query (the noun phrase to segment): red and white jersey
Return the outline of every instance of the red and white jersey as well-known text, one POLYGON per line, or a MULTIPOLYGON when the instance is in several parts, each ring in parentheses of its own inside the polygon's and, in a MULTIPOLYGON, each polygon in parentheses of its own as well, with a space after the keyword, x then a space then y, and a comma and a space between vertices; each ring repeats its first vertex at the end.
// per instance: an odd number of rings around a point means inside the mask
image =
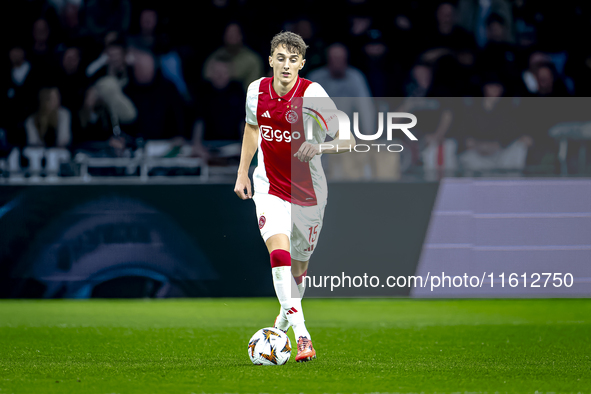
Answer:
POLYGON ((247 91, 246 108, 246 122, 259 127, 258 150, 258 165, 254 173, 254 193, 267 193, 301 206, 311 206, 323 203, 327 197, 327 186, 320 155, 315 156, 310 162, 302 162, 293 156, 308 136, 307 141, 314 144, 323 143, 327 134, 333 138, 338 130, 338 118, 326 109, 337 109, 325 91, 319 84, 299 77, 294 86, 285 96, 279 96, 272 87, 273 77, 258 79, 251 83, 247 91))

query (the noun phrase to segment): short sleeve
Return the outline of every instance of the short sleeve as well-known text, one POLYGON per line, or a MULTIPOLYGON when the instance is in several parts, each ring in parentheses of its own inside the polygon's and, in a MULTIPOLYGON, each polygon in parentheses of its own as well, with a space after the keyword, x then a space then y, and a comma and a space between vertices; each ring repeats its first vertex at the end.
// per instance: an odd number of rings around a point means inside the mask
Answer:
POLYGON ((262 77, 250 84, 248 88, 247 93, 245 108, 246 116, 245 121, 249 124, 257 126, 258 125, 257 116, 257 111, 258 99, 260 83, 262 79, 262 77))
POLYGON ((331 136, 333 139, 339 129, 339 124, 337 114, 332 111, 337 109, 333 101, 320 84, 313 82, 306 90, 304 94, 305 102, 305 106, 308 106, 310 116, 314 118, 316 124, 330 136, 331 136))

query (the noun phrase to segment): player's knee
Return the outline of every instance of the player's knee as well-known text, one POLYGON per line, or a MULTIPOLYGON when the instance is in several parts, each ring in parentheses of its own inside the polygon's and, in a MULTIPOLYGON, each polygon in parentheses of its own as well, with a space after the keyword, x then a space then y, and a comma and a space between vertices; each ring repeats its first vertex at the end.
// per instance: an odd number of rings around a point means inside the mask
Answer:
POLYGON ((275 234, 269 237, 266 242, 266 245, 269 252, 270 253, 275 250, 278 249, 289 251, 290 245, 289 238, 286 234, 278 233, 280 234, 275 234))

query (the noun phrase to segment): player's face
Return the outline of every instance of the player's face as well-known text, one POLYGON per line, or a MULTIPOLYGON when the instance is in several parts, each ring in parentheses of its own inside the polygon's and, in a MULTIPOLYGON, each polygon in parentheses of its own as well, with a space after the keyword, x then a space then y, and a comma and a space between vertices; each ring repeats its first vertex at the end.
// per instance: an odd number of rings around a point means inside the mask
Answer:
POLYGON ((288 85, 294 82, 297 77, 299 70, 305 65, 305 59, 298 53, 291 52, 283 45, 279 45, 274 51, 272 56, 269 57, 269 64, 273 70, 274 78, 283 84, 288 85))

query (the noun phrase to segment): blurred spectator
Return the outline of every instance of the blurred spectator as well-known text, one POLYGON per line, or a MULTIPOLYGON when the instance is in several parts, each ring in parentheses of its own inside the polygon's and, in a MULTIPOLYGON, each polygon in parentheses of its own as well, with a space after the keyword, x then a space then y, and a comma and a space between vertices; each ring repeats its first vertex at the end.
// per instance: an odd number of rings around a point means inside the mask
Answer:
MULTIPOLYGON (((503 86, 503 96, 522 95, 540 97, 587 96, 591 91, 591 54, 576 38, 584 37, 590 26, 591 7, 581 2, 567 2, 559 6, 531 0, 439 0, 426 3, 416 0, 394 5, 384 12, 381 4, 370 0, 347 0, 342 5, 342 23, 338 26, 325 25, 322 15, 293 14, 287 22, 272 20, 273 13, 262 0, 209 0, 195 5, 209 23, 195 23, 193 14, 182 8, 163 3, 129 0, 27 0, 3 4, 2 23, 5 35, 23 37, 31 41, 5 47, 9 62, 0 71, 0 128, 4 130, 0 145, 25 145, 25 119, 36 110, 40 86, 58 86, 61 105, 71 110, 73 127, 88 139, 97 138, 105 145, 111 140, 113 123, 131 123, 123 129, 147 138, 166 138, 190 132, 184 125, 194 124, 194 154, 206 155, 208 141, 235 140, 234 116, 219 116, 213 102, 234 102, 238 94, 235 83, 225 82, 230 60, 230 78, 244 87, 264 74, 270 35, 282 28, 299 33, 309 45, 304 77, 320 82, 332 97, 407 96, 417 98, 404 104, 424 113, 416 128, 423 136, 417 150, 433 144, 438 149, 448 140, 466 141, 457 131, 464 129, 462 112, 443 97, 480 96, 484 85, 490 91, 497 82, 503 86), (268 22, 263 26, 245 25, 243 30, 237 22, 262 16, 268 22), (339 39, 347 43, 347 47, 336 45, 327 50, 325 43, 339 39), (210 37, 223 37, 223 47, 214 50, 219 43, 210 37), (122 86, 131 95, 138 107, 122 92, 122 86), (149 61, 143 56, 149 52, 156 55, 149 61), (492 72, 499 81, 486 80, 492 72), (134 55, 138 63, 130 65, 134 55)), ((530 105, 525 127, 535 131, 535 146, 527 151, 528 161, 558 150, 554 140, 544 141, 551 120, 537 121, 549 111, 538 103, 551 100, 522 100, 522 106, 530 105)), ((343 100, 343 110, 360 112, 361 132, 374 133, 375 117, 363 115, 375 112, 372 100, 343 100)), ((315 6, 314 0, 303 0, 302 10, 315 6)), ((502 151, 514 141, 503 139, 499 142, 502 151)), ((559 111, 563 116, 557 121, 569 121, 572 116, 559 111)), ((496 105, 487 115, 501 111, 496 105)), ((221 152, 216 147, 209 154, 221 152)), ((39 115, 38 119, 54 119, 39 115)))
POLYGON ((432 79, 432 69, 429 64, 418 62, 420 63, 415 64, 411 70, 410 77, 408 82, 405 87, 405 97, 425 97, 431 85, 432 79))
MULTIPOLYGON (((420 61, 415 64, 411 70, 409 80, 405 87, 405 91, 407 97, 397 109, 396 112, 409 112, 415 115, 420 121, 413 129, 413 134, 419 139, 419 144, 411 144, 407 147, 410 152, 411 158, 411 163, 415 165, 419 164, 422 155, 423 164, 427 167, 432 163, 443 162, 437 159, 439 145, 444 139, 451 125, 453 119, 452 112, 447 108, 442 108, 442 102, 437 98, 427 98, 427 94, 431 91, 433 76, 433 69, 431 64, 420 61)), ((435 165, 432 165, 429 169, 434 169, 435 165)))
POLYGON ((61 23, 61 41, 68 41, 81 37, 80 8, 83 0, 47 0, 55 9, 61 23))
POLYGON ((547 63, 538 66, 536 70, 535 76, 537 84, 537 95, 540 97, 563 97, 570 96, 563 81, 558 74, 555 67, 552 63, 547 63))
POLYGON ((551 57, 544 53, 535 51, 529 56, 529 68, 522 73, 522 80, 530 94, 540 96, 545 96, 560 97, 571 96, 563 78, 558 72, 553 62, 551 57))
POLYGON ((487 43, 483 49, 479 59, 480 67, 483 72, 493 72, 498 73, 500 78, 504 81, 506 87, 513 87, 513 92, 505 92, 509 95, 522 93, 522 88, 519 76, 519 71, 517 63, 517 50, 515 46, 508 41, 509 36, 508 23, 500 14, 491 13, 486 20, 487 43))
POLYGON ((122 88, 114 76, 104 76, 97 81, 94 86, 101 101, 105 103, 109 109, 113 125, 124 124, 129 124, 135 121, 137 116, 137 110, 130 98, 124 94, 122 88))
POLYGON ((487 17, 486 22, 486 32, 487 44, 494 43, 505 43, 509 42, 508 23, 501 15, 496 13, 492 13, 487 17))
POLYGON ((512 100, 502 98, 505 89, 500 80, 490 79, 483 87, 483 99, 477 99, 475 107, 468 112, 471 114, 465 142, 466 151, 459 156, 464 170, 473 171, 512 170, 523 170, 525 166, 528 148, 532 145, 533 141, 530 136, 521 134, 523 132, 515 127, 515 118, 516 114, 512 100))
POLYGON ((307 75, 309 79, 320 84, 327 92, 331 97, 371 97, 371 95, 366 78, 358 69, 348 65, 348 50, 343 44, 337 43, 331 45, 327 50, 327 65, 318 69, 314 70, 307 75))
POLYGON ((83 150, 92 154, 99 154, 109 156, 121 156, 126 144, 126 139, 122 136, 114 136, 113 129, 112 115, 108 104, 100 96, 96 87, 90 87, 85 94, 84 101, 82 107, 75 118, 73 126, 73 141, 72 145, 75 150, 83 150))
POLYGON ((183 74, 183 68, 181 56, 172 46, 168 35, 163 33, 161 29, 160 15, 155 7, 144 7, 139 15, 139 33, 128 38, 129 46, 154 53, 158 58, 161 72, 163 76, 174 84, 181 95, 187 103, 191 101, 188 87, 183 74))
MULTIPOLYGON (((238 1, 232 0, 205 0, 200 2, 202 15, 207 15, 207 23, 195 23, 194 16, 187 12, 179 19, 184 24, 183 28, 187 27, 186 36, 190 39, 195 50, 196 62, 198 66, 197 74, 201 78, 204 73, 203 65, 207 57, 219 48, 228 24, 233 21, 244 21, 262 18, 268 22, 271 22, 263 16, 268 12, 263 2, 258 4, 259 0, 238 1), (251 14, 255 18, 248 18, 251 14), (202 39, 206 37, 211 39, 202 39)), ((270 23, 263 24, 253 24, 248 32, 245 32, 250 39, 249 46, 259 54, 268 52, 268 37, 276 33, 276 28, 270 28, 270 23), (267 35, 268 30, 273 31, 267 35)), ((249 29, 248 24, 244 29, 249 29)))
POLYGON ((21 138, 24 134, 24 122, 28 115, 35 111, 38 102, 37 95, 40 84, 40 79, 35 67, 26 59, 24 46, 18 43, 10 46, 8 51, 9 69, 3 74, 0 82, 1 90, 0 102, 3 108, 1 118, 2 123, 0 126, 4 127, 7 131, 7 138, 9 142, 15 145, 25 145, 25 138, 21 138))
POLYGON ((139 14, 139 31, 137 35, 132 35, 129 39, 132 45, 149 50, 158 55, 169 50, 170 43, 168 38, 160 29, 161 26, 159 12, 153 7, 144 7, 139 14))
MULTIPOLYGON (((348 64, 348 50, 342 43, 334 43, 327 50, 327 66, 314 70, 307 75, 309 79, 320 84, 334 100, 339 110, 347 114, 351 122, 351 130, 357 129, 361 134, 370 135, 376 134, 377 113, 366 78, 360 70, 348 64), (354 111, 359 115, 357 123, 355 123, 354 111)), ((334 180, 344 179, 353 180, 367 179, 378 176, 382 177, 388 172, 383 168, 393 169, 396 164, 389 161, 385 163, 379 161, 380 158, 389 159, 396 155, 376 155, 369 153, 350 155, 334 155, 325 159, 329 179, 334 180)), ((382 133, 382 138, 385 139, 385 133, 382 133)), ((397 176, 393 172, 390 176, 397 176)))
POLYGON ((241 83, 245 91, 250 83, 259 78, 263 75, 262 61, 260 56, 244 45, 243 40, 242 28, 236 23, 231 23, 226 27, 223 38, 224 46, 213 52, 207 59, 204 64, 203 73, 205 79, 209 81, 211 72, 210 65, 213 59, 221 56, 229 57, 232 62, 232 78, 241 83))
POLYGON ((457 17, 456 8, 452 3, 444 2, 437 7, 435 15, 436 17, 436 25, 433 32, 424 36, 425 40, 423 44, 423 49, 438 48, 446 48, 454 50, 468 48, 475 48, 476 44, 473 35, 457 24, 457 17))
MULTIPOLYGON (((431 65, 431 78, 425 68, 414 70, 422 72, 423 87, 430 79, 430 83, 425 94, 428 99, 410 99, 406 101, 402 111, 413 113, 423 120, 415 128, 422 146, 421 157, 426 170, 456 170, 455 154, 457 146, 455 139, 458 131, 457 120, 459 105, 458 97, 473 94, 470 82, 470 76, 450 50, 440 48, 429 51, 422 56, 421 63, 431 65), (424 134, 424 138, 419 137, 424 134)), ((413 159, 418 161, 418 155, 414 155, 413 159)), ((420 89, 417 93, 423 93, 420 89)))
POLYGON ((391 55, 383 37, 381 32, 375 28, 367 32, 366 41, 362 48, 362 54, 360 62, 361 71, 367 76, 367 80, 371 91, 375 97, 386 97, 393 96, 397 97, 402 96, 402 84, 399 82, 404 78, 401 64, 391 55))
POLYGON ((193 130, 193 154, 208 160, 212 158, 233 156, 240 157, 240 143, 244 121, 244 97, 245 93, 240 83, 231 80, 231 63, 229 58, 212 58, 210 81, 205 82, 199 91, 199 96, 196 101, 198 106, 197 110, 199 115, 193 130))
POLYGON ((106 33, 111 31, 124 32, 128 30, 131 16, 131 3, 127 0, 88 0, 84 2, 83 14, 84 14, 85 27, 88 33, 97 39, 102 39, 106 33))
POLYGON ((86 71, 86 75, 91 78, 93 82, 105 76, 110 76, 115 77, 122 88, 126 86, 129 82, 129 78, 132 72, 131 66, 128 66, 126 62, 126 56, 127 52, 125 43, 123 39, 110 35, 105 40, 107 41, 105 49, 99 58, 89 65, 86 71))
POLYGON ((33 45, 28 56, 31 64, 47 72, 51 67, 53 63, 53 51, 50 45, 50 30, 49 23, 44 18, 39 18, 33 23, 32 30, 33 45))
POLYGON ((174 85, 162 76, 155 57, 152 53, 132 48, 130 52, 133 62, 133 73, 129 83, 123 90, 124 94, 131 99, 137 109, 137 120, 127 128, 132 136, 146 139, 168 139, 184 136, 186 131, 184 122, 183 107, 183 102, 174 85))
POLYGON ((155 7, 146 7, 140 12, 139 19, 139 34, 129 37, 129 44, 134 47, 154 53, 158 58, 160 69, 163 76, 174 84, 181 95, 186 102, 190 102, 191 98, 189 94, 189 90, 183 74, 183 69, 181 57, 176 50, 173 50, 168 36, 161 31, 161 27, 160 16, 155 7))
POLYGON ((541 65, 546 64, 551 62, 551 58, 547 55, 538 51, 534 51, 529 57, 528 64, 528 68, 522 72, 522 80, 527 90, 531 94, 536 94, 538 91, 538 84, 536 76, 537 70, 541 65))
MULTIPOLYGON (((491 14, 499 15, 506 23, 507 35, 503 41, 514 42, 513 23, 513 6, 509 0, 459 0, 457 4, 457 24, 473 34, 479 47, 484 47, 490 39, 488 29, 489 29, 487 20, 491 14)), ((514 3, 520 2, 518 0, 514 3)))
POLYGON ((348 64, 348 50, 343 44, 335 43, 330 46, 327 50, 327 66, 314 70, 307 75, 309 79, 320 84, 331 97, 351 98, 342 101, 339 106, 339 109, 348 115, 353 122, 353 111, 360 112, 359 123, 359 128, 363 134, 375 134, 374 127, 376 116, 375 107, 371 98, 372 94, 366 79, 362 72, 348 64))
POLYGON ((65 50, 61 59, 61 66, 57 76, 57 86, 61 93, 61 102, 63 106, 69 109, 72 113, 76 113, 80 107, 83 100, 87 83, 87 79, 80 65, 81 60, 80 51, 77 47, 70 47, 65 50))
POLYGON ((147 8, 143 10, 140 14, 140 35, 143 45, 153 50, 156 42, 156 35, 155 31, 158 24, 158 14, 156 10, 147 8))
POLYGON ((25 124, 27 143, 28 146, 44 147, 67 147, 71 141, 71 116, 70 111, 60 105, 60 94, 57 87, 50 87, 39 90, 39 105, 37 111, 26 119, 25 124))
POLYGON ((325 63, 325 45, 321 36, 317 34, 316 28, 311 20, 305 17, 297 20, 293 27, 293 31, 301 36, 309 47, 306 50, 306 70, 312 70, 319 67, 325 63))

